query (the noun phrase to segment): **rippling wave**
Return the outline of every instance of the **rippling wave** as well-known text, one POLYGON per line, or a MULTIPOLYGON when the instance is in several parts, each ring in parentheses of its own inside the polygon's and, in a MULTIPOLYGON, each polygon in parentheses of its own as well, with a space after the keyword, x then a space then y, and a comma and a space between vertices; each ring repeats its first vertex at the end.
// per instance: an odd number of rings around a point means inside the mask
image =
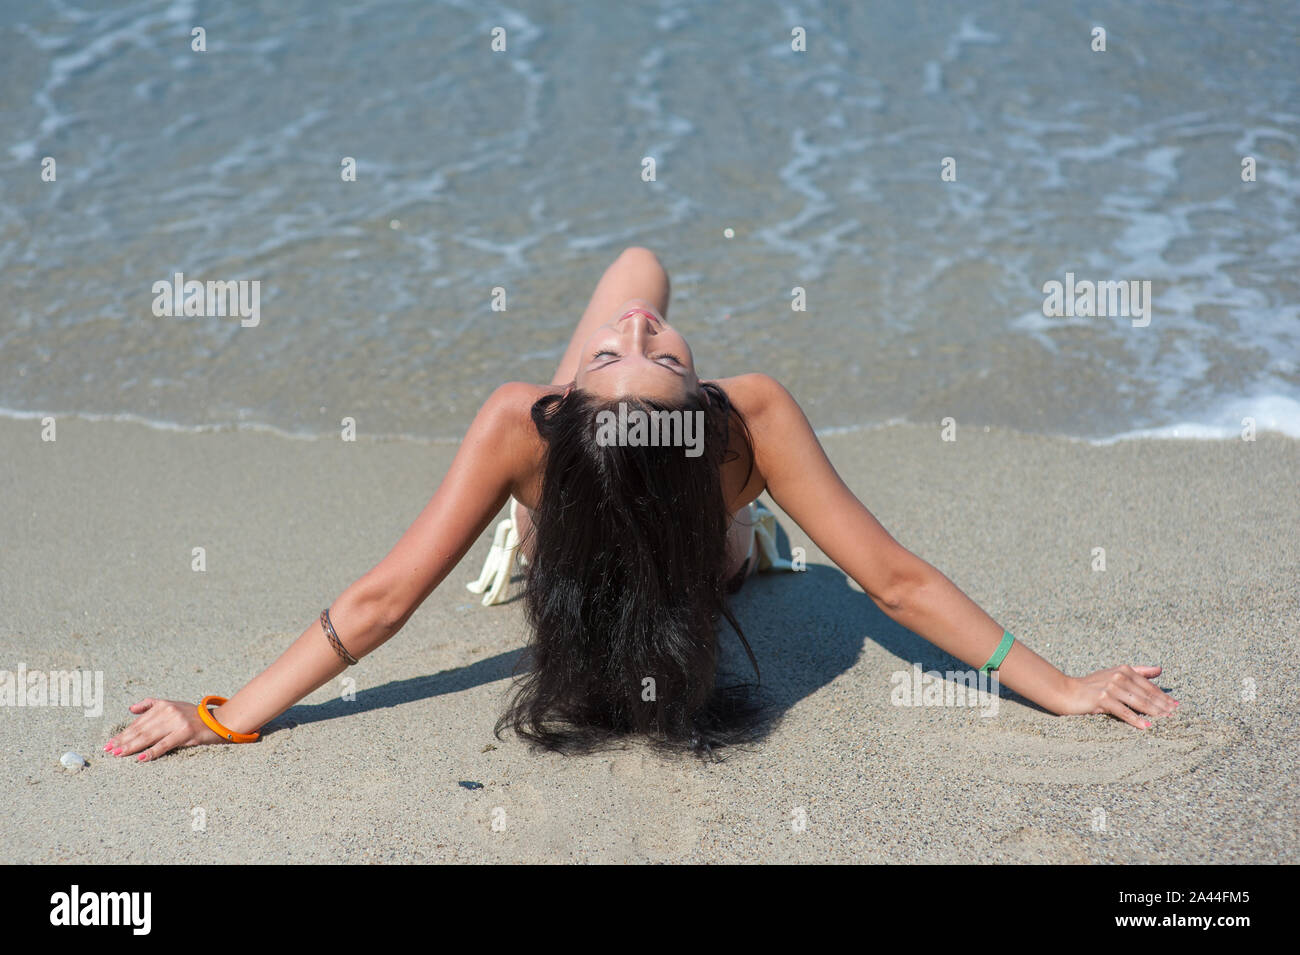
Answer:
POLYGON ((192 0, 83 6, 61 1, 0 7, 0 279, 0 404, 12 414, 81 413, 184 427, 258 427, 305 435, 331 433, 349 415, 364 433, 454 439, 492 388, 509 379, 547 381, 603 267, 627 244, 654 248, 673 278, 672 320, 687 336, 706 377, 762 370, 781 378, 825 430, 944 418, 1087 438, 1235 435, 1244 419, 1300 437, 1300 212, 1297 7, 1282 3, 1017 4, 986 2, 781 3, 738 8, 701 1, 636 4, 413 2, 201 4, 192 0), (261 282, 261 322, 249 329, 230 317, 156 317, 151 286, 178 273, 198 279, 261 282), (1066 277, 1151 283, 1151 319, 1044 316, 1044 284, 1066 277), (1094 27, 1107 29, 1106 52, 1089 48, 1094 27), (791 29, 806 31, 807 51, 791 50, 791 29), (41 181, 44 157, 56 160, 57 180, 41 181), (1256 181, 1242 181, 1242 158, 1255 159, 1256 181), (194 27, 205 30, 206 52, 191 49, 194 27), (794 289, 803 289, 808 310, 791 310, 794 289), (655 181, 642 180, 644 157, 655 159, 655 181), (955 161, 955 181, 940 178, 945 157, 955 161))

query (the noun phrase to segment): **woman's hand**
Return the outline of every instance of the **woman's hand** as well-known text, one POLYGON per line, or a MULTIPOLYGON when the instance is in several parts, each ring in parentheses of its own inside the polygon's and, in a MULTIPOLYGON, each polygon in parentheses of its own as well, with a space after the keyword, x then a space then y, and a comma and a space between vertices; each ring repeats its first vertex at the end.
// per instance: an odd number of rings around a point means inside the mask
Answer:
POLYGON ((128 756, 138 752, 137 761, 152 760, 176 748, 225 742, 220 736, 209 728, 198 715, 197 703, 147 698, 129 706, 130 712, 137 714, 137 719, 119 734, 110 739, 104 749, 114 756, 128 756))
POLYGON ((1123 665, 1093 673, 1085 677, 1069 678, 1061 706, 1058 710, 1059 715, 1070 715, 1110 713, 1139 728, 1149 728, 1153 725, 1141 713, 1157 717, 1169 715, 1179 703, 1149 680, 1162 672, 1159 666, 1134 666, 1123 665))

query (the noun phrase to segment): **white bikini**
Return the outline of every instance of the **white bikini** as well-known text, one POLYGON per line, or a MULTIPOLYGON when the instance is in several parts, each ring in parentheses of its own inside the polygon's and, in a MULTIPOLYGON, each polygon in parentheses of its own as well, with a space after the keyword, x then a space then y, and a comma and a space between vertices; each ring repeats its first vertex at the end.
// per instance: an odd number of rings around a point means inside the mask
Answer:
MULTIPOLYGON (((476 594, 483 594, 482 605, 488 606, 504 602, 517 557, 520 565, 527 566, 527 560, 519 551, 520 537, 518 532, 515 508, 520 505, 511 497, 509 503, 508 518, 498 523, 491 548, 478 579, 466 585, 468 590, 476 594)), ((748 504, 752 533, 745 566, 748 575, 749 562, 754 558, 756 544, 758 553, 756 571, 794 571, 792 561, 780 557, 776 542, 776 519, 773 513, 755 501, 748 504)))

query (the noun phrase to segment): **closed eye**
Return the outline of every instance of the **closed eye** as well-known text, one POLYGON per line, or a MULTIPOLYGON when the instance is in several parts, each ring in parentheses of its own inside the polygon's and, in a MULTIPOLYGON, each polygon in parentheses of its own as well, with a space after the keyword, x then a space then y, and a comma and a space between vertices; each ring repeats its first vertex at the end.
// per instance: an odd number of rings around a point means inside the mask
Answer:
MULTIPOLYGON (((666 358, 671 360, 678 365, 682 364, 681 359, 676 355, 669 353, 663 353, 654 356, 655 360, 666 358)), ((615 352, 606 349, 597 352, 592 357, 593 361, 599 359, 603 356, 610 356, 616 359, 619 357, 615 352)))

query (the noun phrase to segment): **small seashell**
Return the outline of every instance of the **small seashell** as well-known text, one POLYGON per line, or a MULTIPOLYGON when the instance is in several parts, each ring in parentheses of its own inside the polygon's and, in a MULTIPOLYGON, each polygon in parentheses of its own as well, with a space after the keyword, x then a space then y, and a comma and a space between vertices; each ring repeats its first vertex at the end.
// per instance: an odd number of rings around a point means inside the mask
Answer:
POLYGON ((61 757, 60 762, 67 770, 78 771, 84 768, 88 765, 85 759, 75 752, 69 751, 61 757))

